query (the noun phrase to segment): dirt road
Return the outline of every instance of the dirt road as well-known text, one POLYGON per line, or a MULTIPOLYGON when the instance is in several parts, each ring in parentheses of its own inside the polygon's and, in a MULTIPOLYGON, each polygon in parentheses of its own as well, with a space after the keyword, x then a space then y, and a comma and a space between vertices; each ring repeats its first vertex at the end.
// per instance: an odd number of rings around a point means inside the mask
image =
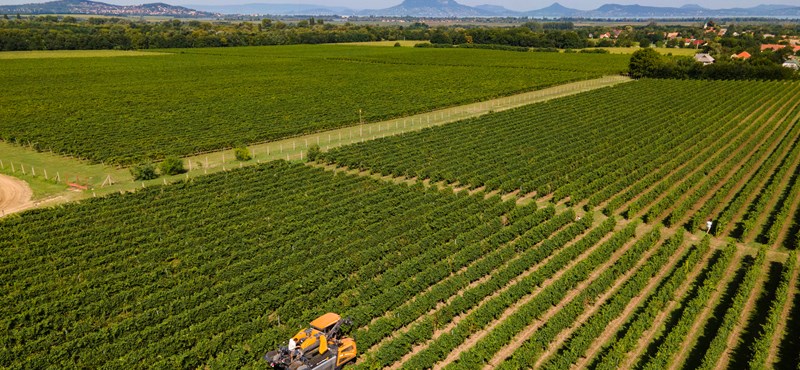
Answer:
POLYGON ((0 217, 28 208, 33 205, 32 199, 32 191, 26 182, 10 176, 0 175, 0 217))

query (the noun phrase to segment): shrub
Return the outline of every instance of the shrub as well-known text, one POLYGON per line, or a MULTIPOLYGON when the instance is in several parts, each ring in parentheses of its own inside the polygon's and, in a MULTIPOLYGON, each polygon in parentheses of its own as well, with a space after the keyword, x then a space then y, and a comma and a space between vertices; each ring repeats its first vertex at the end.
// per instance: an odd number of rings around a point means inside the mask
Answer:
POLYGON ((252 159, 252 157, 249 151, 246 147, 239 147, 235 148, 235 158, 240 161, 247 161, 251 159, 252 159))
POLYGON ((317 160, 321 153, 320 145, 314 144, 309 147, 307 154, 308 160, 309 162, 313 162, 317 160))
POLYGON ((582 49, 581 51, 580 49, 580 53, 602 54, 608 54, 610 53, 609 50, 605 49, 582 49))
POLYGON ((158 177, 155 167, 152 163, 144 163, 137 165, 130 168, 130 171, 135 180, 147 180, 154 179, 158 177))
POLYGON ((184 168, 183 162, 180 158, 173 156, 167 158, 159 165, 160 173, 164 175, 175 175, 180 174, 186 172, 184 168))

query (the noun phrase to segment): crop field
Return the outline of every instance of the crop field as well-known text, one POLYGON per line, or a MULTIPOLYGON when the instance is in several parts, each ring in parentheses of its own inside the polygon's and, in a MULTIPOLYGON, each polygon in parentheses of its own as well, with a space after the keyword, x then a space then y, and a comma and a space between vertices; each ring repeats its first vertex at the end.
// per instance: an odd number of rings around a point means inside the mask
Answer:
POLYGON ((618 73, 626 68, 626 56, 596 55, 553 56, 548 53, 520 53, 480 50, 455 50, 404 48, 382 48, 334 45, 330 46, 303 46, 169 50, 170 55, 70 58, 0 59, 0 140, 32 146, 40 150, 77 156, 98 162, 130 164, 145 159, 158 159, 170 154, 187 155, 356 124, 361 121, 375 121, 536 89, 566 82, 618 73))
POLYGON ((607 215, 621 214, 631 219, 641 216, 649 223, 662 222, 669 226, 685 226, 690 232, 705 228, 706 219, 714 219, 713 235, 745 241, 796 248, 800 231, 800 166, 800 84, 779 82, 722 82, 651 80, 636 82, 533 105, 457 123, 334 149, 324 155, 327 162, 389 175, 447 182, 457 187, 518 194, 593 209, 597 207, 607 215))
POLYGON ((167 53, 117 50, 82 50, 78 51, 68 50, 53 50, 51 51, 7 51, 0 53, 0 60, 11 59, 38 59, 61 58, 91 58, 114 57, 168 55, 167 53))
MULTIPOLYGON (((447 123, 411 132, 405 131, 406 119, 360 126, 372 138, 324 151, 317 162, 256 161, 182 175, 113 189, 112 194, 3 217, 0 223, 0 368, 267 369, 263 356, 322 313, 335 312, 354 321, 343 330, 357 341, 359 355, 347 369, 713 369, 768 368, 797 370, 800 359, 800 268, 800 82, 621 80, 617 77, 594 82, 618 84, 568 96, 569 85, 538 104, 516 99, 479 108, 474 118, 447 123)), ((117 164, 172 154, 181 155, 351 125, 359 120, 372 121, 613 73, 626 64, 620 56, 352 46, 289 47, 173 50, 157 56, 0 60, 0 75, 12 83, 0 86, 0 135, 6 141, 55 152, 47 155, 16 146, 13 161, 39 154, 38 171, 55 162, 64 173, 90 167, 59 152, 117 164)), ((316 143, 333 140, 333 130, 316 134, 316 143)), ((105 166, 97 164, 92 175, 102 177, 105 166)))
POLYGON ((796 254, 767 260, 765 249, 753 254, 737 248, 710 245, 709 239, 590 212, 579 218, 571 208, 557 213, 554 207, 518 206, 514 199, 437 190, 420 185, 403 186, 281 161, 212 175, 187 182, 38 211, 0 222, 0 275, 2 279, 0 368, 200 368, 265 368, 261 356, 317 315, 332 310, 354 319, 348 331, 356 339, 361 353, 354 368, 503 368, 538 367, 564 369, 570 364, 615 369, 622 363, 653 369, 752 365, 774 363, 795 366, 799 349, 785 332, 797 329, 796 316, 787 321, 787 312, 798 309, 796 254))

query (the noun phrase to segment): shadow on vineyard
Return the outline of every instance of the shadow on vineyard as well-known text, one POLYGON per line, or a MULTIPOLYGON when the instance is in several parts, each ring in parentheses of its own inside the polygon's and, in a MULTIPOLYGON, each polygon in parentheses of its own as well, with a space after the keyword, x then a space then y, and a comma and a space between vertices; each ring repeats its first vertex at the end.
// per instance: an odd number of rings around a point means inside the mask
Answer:
POLYGON ((751 256, 745 256, 741 262, 741 266, 736 270, 735 274, 724 290, 718 302, 714 302, 715 306, 703 327, 697 341, 686 359, 682 368, 685 370, 690 370, 697 367, 702 361, 711 343, 716 336, 722 322, 723 317, 728 309, 732 304, 738 289, 744 281, 745 275, 756 259, 751 256))
MULTIPOLYGON (((783 220, 778 218, 785 215, 781 215, 781 208, 776 206, 769 214, 762 230, 763 231, 756 236, 756 241, 760 243, 767 244, 771 242, 776 237, 770 234, 773 228, 772 226, 777 222, 782 222, 783 220)), ((800 180, 800 167, 797 167, 791 177, 784 191, 780 195, 777 201, 777 205, 781 205, 788 201, 791 197, 797 194, 792 194, 791 190, 795 184, 800 180)))
POLYGON ((753 354, 751 347, 761 333, 761 329, 768 317, 767 313, 770 307, 770 303, 775 299, 775 290, 780 281, 783 264, 771 261, 767 272, 766 270, 767 278, 753 307, 745 325, 743 327, 738 344, 732 351, 729 366, 732 369, 745 369, 753 354))
MULTIPOLYGON (((679 269, 672 269, 661 281, 655 288, 654 291, 660 291, 669 288, 670 283, 680 271, 679 269)), ((596 369, 601 360, 612 350, 611 346, 608 346, 601 350, 587 367, 591 369, 596 369)), ((624 339, 628 334, 629 327, 624 327, 617 332, 609 342, 612 343, 617 343, 624 339)), ((637 318, 644 314, 649 309, 646 304, 638 307, 631 315, 632 318, 637 318)), ((691 253, 687 251, 677 262, 675 266, 684 266, 689 262, 691 253)), ((696 247, 692 246, 690 250, 694 249, 696 247)), ((625 324, 630 326, 630 322, 625 324)))
POLYGON ((784 241, 783 246, 784 247, 791 250, 796 249, 800 247, 800 207, 798 207, 797 211, 793 218, 794 222, 790 226, 787 236, 784 241))
MULTIPOLYGON (((800 332, 800 291, 795 291, 791 301, 792 308, 787 319, 785 333, 779 345, 778 351, 778 355, 780 359, 775 365, 775 369, 782 370, 797 370, 798 360, 800 357, 800 335, 796 335, 800 332)), ((798 280, 800 280, 799 274, 798 280)))
POLYGON ((662 329, 658 336, 652 340, 636 364, 635 368, 640 369, 646 365, 652 357, 655 357, 659 349, 666 339, 671 330, 678 324, 687 306, 687 303, 697 297, 704 281, 709 278, 715 264, 721 261, 723 253, 721 250, 715 250, 711 256, 703 269, 694 281, 692 287, 683 297, 678 308, 671 312, 665 322, 661 325, 662 329))

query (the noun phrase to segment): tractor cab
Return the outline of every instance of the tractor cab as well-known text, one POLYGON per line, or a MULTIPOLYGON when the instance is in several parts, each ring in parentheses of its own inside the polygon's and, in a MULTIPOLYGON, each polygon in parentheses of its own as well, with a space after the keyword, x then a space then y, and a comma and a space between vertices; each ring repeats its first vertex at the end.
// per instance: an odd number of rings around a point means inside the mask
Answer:
POLYGON ((300 331, 291 338, 288 347, 284 346, 275 351, 268 352, 264 358, 273 368, 295 370, 332 370, 339 369, 345 364, 355 358, 357 354, 356 342, 350 338, 339 338, 341 325, 351 322, 347 319, 343 320, 337 313, 326 313, 311 322, 309 327, 300 331))

